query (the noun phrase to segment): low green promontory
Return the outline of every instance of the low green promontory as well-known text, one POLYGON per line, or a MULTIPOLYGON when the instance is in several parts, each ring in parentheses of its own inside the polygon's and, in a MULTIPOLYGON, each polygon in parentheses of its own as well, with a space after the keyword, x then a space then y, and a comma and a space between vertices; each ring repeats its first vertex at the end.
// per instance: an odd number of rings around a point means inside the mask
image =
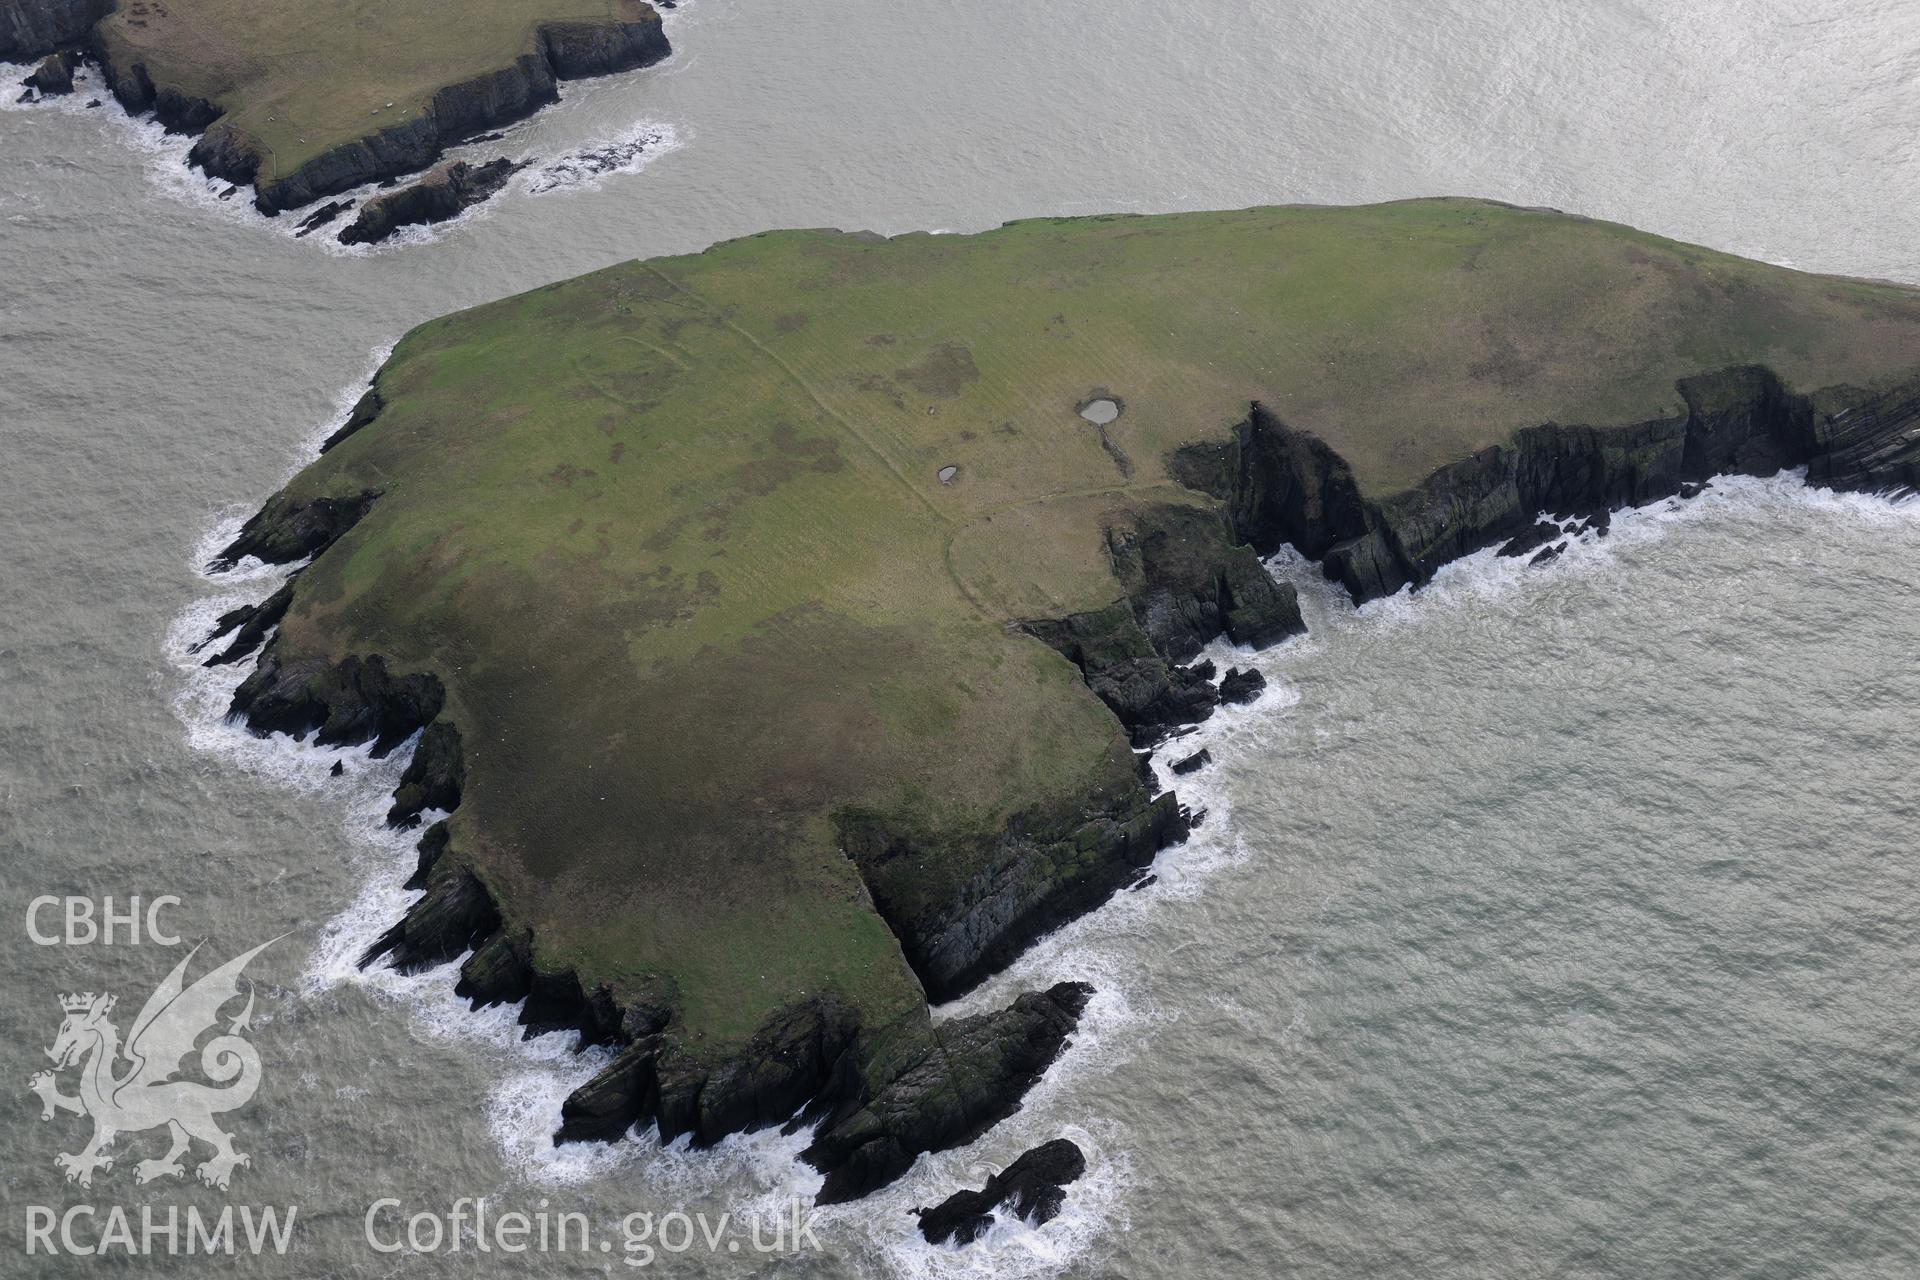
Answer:
POLYGON ((193 159, 217 175, 255 184, 262 208, 275 212, 364 182, 422 168, 445 146, 473 133, 523 116, 554 99, 556 79, 605 73, 651 62, 668 53, 658 13, 642 0, 84 0, 0 0, 0 55, 24 56, 57 46, 84 46, 99 61, 116 96, 132 111, 154 109, 168 126, 209 135, 194 147, 193 159))
MULTIPOLYGON (((832 992, 875 1028, 918 1014, 924 993, 874 898, 905 915, 963 892, 1015 825, 1057 832, 1139 790, 1127 733, 1035 623, 1097 613, 1124 602, 1131 545, 1156 530, 1227 529, 1222 500, 1185 465, 1248 421, 1251 403, 1346 459, 1363 498, 1384 498, 1534 423, 1631 424, 1686 416, 1677 380, 1734 366, 1766 366, 1786 388, 1882 387, 1920 367, 1920 295, 1893 287, 1799 274, 1595 221, 1458 199, 1384 205, 1027 221, 971 236, 772 232, 682 257, 630 263, 434 321, 409 333, 380 372, 353 430, 299 475, 260 517, 252 546, 326 547, 296 581, 270 659, 291 672, 378 654, 389 672, 433 676, 458 734, 465 778, 443 863, 469 869, 495 900, 511 937, 530 936, 536 967, 668 1009, 672 1034, 713 1048, 740 1044, 778 1010, 832 992), (1097 398, 1120 410, 1105 426, 1079 412, 1097 398)), ((1075 875, 1070 841, 1048 874, 1075 875)))

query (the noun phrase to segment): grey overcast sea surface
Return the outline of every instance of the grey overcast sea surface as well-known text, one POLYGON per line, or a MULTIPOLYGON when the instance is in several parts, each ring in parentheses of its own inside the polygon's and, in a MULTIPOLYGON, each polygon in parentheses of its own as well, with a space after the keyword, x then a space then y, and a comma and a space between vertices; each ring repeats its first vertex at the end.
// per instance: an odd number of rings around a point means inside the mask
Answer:
POLYGON ((223 201, 178 163, 187 143, 83 102, 0 110, 0 875, 4 887, 0 1150, 3 1275, 205 1274, 196 1258, 24 1256, 30 1207, 298 1205, 290 1251, 216 1264, 242 1277, 626 1274, 636 1263, 691 1276, 1899 1277, 1920 1274, 1920 863, 1915 847, 1920 749, 1920 508, 1747 479, 1616 522, 1614 534, 1537 571, 1484 555, 1451 567, 1431 590, 1353 610, 1297 563, 1313 634, 1256 657, 1270 691, 1198 733, 1218 762, 1179 789, 1211 812, 1196 841, 1162 857, 1159 882, 1053 936, 963 1008, 1070 975, 1101 988, 1075 1045, 1014 1119, 869 1200, 819 1215, 820 1250, 761 1257, 739 1230, 816 1185, 777 1134, 730 1140, 712 1153, 547 1144, 561 1096, 595 1067, 555 1036, 521 1044, 508 1011, 474 1018, 450 997, 452 974, 356 976, 348 958, 394 915, 410 851, 377 829, 396 765, 239 736, 217 720, 232 680, 195 674, 183 646, 252 584, 199 576, 208 548, 298 465, 387 344, 429 317, 604 265, 776 226, 974 230, 1017 216, 1469 194, 1576 210, 1802 268, 1920 281, 1920 8, 1901 0, 1310 1, 1197 4, 703 0, 668 17, 676 56, 658 69, 579 85, 503 145, 540 161, 495 205, 405 245, 347 254, 223 201), (162 1136, 126 1136, 91 1191, 65 1184, 52 1161, 89 1131, 28 1095, 69 990, 117 992, 122 1026, 186 948, 34 946, 24 925, 33 896, 179 895, 167 922, 204 948, 194 972, 284 933, 254 964, 262 1091, 228 1126, 251 1159, 227 1192, 131 1177, 162 1136), (959 1252, 920 1245, 907 1211, 1064 1132, 1092 1157, 1060 1220, 959 1252), (581 1211, 596 1232, 585 1254, 382 1253, 363 1237, 369 1204, 384 1244, 416 1213, 484 1194, 499 1211, 581 1211), (734 1213, 720 1244, 621 1235, 625 1214, 734 1213), (638 141, 621 170, 580 181, 565 152, 638 141))

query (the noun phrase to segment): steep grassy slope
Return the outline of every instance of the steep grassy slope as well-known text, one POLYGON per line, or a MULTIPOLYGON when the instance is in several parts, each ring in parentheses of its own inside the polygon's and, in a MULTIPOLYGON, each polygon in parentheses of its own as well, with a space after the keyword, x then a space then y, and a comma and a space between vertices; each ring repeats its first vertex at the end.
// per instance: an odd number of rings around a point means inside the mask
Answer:
POLYGON ((829 991, 875 1028, 919 1017, 923 992, 868 890, 915 909, 965 892, 1014 829, 1057 835, 1046 874, 1071 880, 1092 819, 1137 820, 1144 802, 1123 728, 1066 659, 1013 624, 1086 613, 1119 602, 1129 529, 1226 527, 1219 502, 1170 476, 1168 456, 1191 442, 1227 441, 1254 401, 1345 457, 1364 496, 1381 499, 1530 423, 1629 423, 1688 413, 1675 381, 1732 365, 1766 364, 1792 387, 1884 386, 1920 367, 1920 296, 1900 289, 1796 274, 1593 221, 1450 199, 1355 209, 1297 209, 1023 222, 974 237, 773 232, 684 257, 627 264, 422 325, 396 348, 352 430, 270 504, 239 551, 325 549, 297 580, 269 659, 283 673, 377 653, 391 672, 430 674, 459 733, 465 784, 444 863, 473 871, 514 931, 531 931, 534 967, 664 1009, 681 1042, 735 1047, 780 1010, 829 991), (1098 428, 1076 412, 1092 396, 1118 399, 1120 418, 1098 428))

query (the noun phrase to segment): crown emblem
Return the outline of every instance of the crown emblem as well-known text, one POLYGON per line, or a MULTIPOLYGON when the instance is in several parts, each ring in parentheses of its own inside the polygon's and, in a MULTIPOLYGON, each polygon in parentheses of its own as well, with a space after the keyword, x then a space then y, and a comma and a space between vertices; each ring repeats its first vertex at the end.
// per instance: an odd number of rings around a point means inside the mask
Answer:
POLYGON ((70 994, 59 997, 62 1010, 69 1013, 86 1012, 91 1008, 95 998, 94 993, 89 992, 82 994, 70 994))

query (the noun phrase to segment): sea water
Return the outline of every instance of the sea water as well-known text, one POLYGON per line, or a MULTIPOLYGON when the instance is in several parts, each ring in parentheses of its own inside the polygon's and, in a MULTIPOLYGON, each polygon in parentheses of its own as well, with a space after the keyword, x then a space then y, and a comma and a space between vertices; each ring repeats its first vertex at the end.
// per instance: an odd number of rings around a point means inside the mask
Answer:
MULTIPOLYGON (((404 900, 411 845, 379 824, 399 764, 244 735, 219 720, 239 670, 204 671, 187 650, 223 608, 270 591, 276 571, 204 577, 209 551, 307 456, 393 340, 429 317, 630 257, 682 252, 770 226, 974 230, 1017 216, 1469 194, 1565 208, 1804 268, 1920 282, 1920 15, 1901 3, 1232 2, 1203 6, 701 0, 668 15, 676 56, 656 69, 565 87, 562 105, 478 149, 534 161, 503 196, 456 222, 354 252, 264 218, 180 164, 188 143, 87 100, 0 109, 0 938, 8 963, 0 1013, 14 1102, 0 1109, 6 1274, 189 1274, 204 1259, 23 1257, 27 1208, 297 1205, 291 1250, 227 1263, 241 1276, 506 1275, 528 1258, 377 1252, 367 1241, 368 1206, 395 1200, 375 1234, 483 1195, 500 1211, 583 1213, 597 1233, 589 1251, 535 1258, 536 1274, 640 1271, 636 1213, 776 1222, 818 1184, 794 1158, 805 1136, 750 1135, 698 1152, 652 1142, 552 1148, 559 1101, 604 1060, 454 1000, 450 969, 409 980, 352 963, 404 900), (91 1190, 65 1184, 52 1159, 86 1140, 80 1117, 45 1121, 25 1085, 59 1025, 61 993, 114 991, 125 1020, 195 941, 207 966, 284 933, 256 962, 261 1093, 229 1126, 251 1159, 226 1191, 130 1178, 163 1139, 130 1135, 91 1190), (35 946, 25 932, 31 898, 170 896, 182 946, 35 946)), ((700 1276, 1901 1276, 1920 1268, 1913 1044, 1920 1027, 1914 840, 1920 515, 1909 505, 1811 492, 1792 476, 1738 481, 1628 517, 1540 569, 1483 554, 1451 567, 1427 591, 1354 609, 1304 563, 1275 562, 1301 589, 1312 633, 1254 657, 1270 688, 1179 744, 1216 760, 1177 789, 1207 815, 1194 841, 1161 857, 1156 883, 1061 931, 943 1017, 1071 976, 1099 987, 1074 1044, 1012 1120, 864 1202, 822 1212, 799 1253, 650 1246, 649 1269, 700 1276), (1060 1219, 1039 1230, 1006 1223, 966 1252, 924 1246, 908 1213, 1062 1133, 1091 1158, 1060 1219)))

